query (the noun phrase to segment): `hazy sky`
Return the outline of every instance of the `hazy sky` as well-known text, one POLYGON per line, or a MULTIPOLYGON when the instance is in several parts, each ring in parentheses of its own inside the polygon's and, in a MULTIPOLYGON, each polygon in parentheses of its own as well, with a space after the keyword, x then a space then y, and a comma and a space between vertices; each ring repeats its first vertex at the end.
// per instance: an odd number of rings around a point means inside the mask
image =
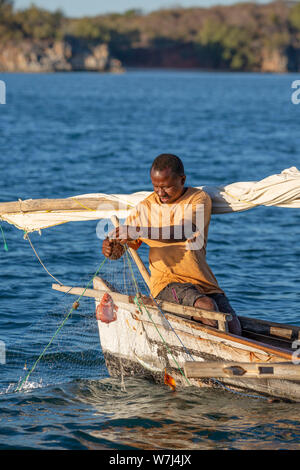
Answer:
MULTIPOLYGON (((110 12, 123 12, 129 9, 135 8, 139 8, 146 12, 166 7, 173 7, 179 5, 183 7, 194 6, 210 6, 216 4, 227 4, 238 3, 233 0, 151 0, 110 0, 108 1, 102 0, 33 0, 15 0, 14 4, 16 8, 27 8, 31 3, 35 3, 37 6, 45 8, 49 10, 55 10, 59 8, 68 16, 76 16, 93 15, 110 12)), ((260 1, 256 3, 263 3, 260 1)))

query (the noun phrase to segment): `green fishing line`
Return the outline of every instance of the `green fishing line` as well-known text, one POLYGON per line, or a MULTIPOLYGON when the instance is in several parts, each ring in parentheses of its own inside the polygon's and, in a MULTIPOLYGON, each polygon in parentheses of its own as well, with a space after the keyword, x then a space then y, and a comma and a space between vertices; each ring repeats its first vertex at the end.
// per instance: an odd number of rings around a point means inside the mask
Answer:
MULTIPOLYGON (((69 312, 59 326, 49 342, 44 349, 35 362, 30 370, 26 376, 17 387, 15 391, 20 391, 22 387, 27 381, 29 377, 33 372, 35 369, 37 365, 44 355, 52 343, 55 338, 58 334, 74 310, 74 303, 73 305, 69 312)), ((88 288, 101 269, 105 262, 107 258, 104 258, 104 259, 93 276, 88 283, 84 289, 81 295, 77 298, 76 302, 80 302, 79 301, 83 296, 85 292, 88 288)))
POLYGON ((4 232, 0 223, 0 227, 3 239, 4 245, 4 249, 7 253, 8 249, 8 248, 5 237, 4 232))

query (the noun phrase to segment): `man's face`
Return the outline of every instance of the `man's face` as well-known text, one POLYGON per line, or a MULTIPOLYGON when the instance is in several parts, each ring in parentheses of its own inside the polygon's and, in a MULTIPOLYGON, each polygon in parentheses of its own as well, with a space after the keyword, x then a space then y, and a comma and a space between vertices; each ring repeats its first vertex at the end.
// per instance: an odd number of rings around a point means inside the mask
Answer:
POLYGON ((186 178, 186 176, 179 176, 174 174, 170 168, 165 169, 160 171, 156 170, 151 170, 151 180, 153 185, 154 191, 158 196, 161 203, 173 203, 182 195, 186 178))

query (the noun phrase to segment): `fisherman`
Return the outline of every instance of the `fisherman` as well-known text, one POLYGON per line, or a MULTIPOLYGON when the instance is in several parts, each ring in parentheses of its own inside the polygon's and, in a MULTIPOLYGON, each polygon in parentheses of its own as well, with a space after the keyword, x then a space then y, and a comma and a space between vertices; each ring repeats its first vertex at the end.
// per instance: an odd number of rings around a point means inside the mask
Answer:
MULTIPOLYGON (((207 310, 218 311, 232 314, 232 320, 228 323, 229 331, 234 334, 241 335, 241 327, 238 319, 224 292, 219 286, 217 281, 206 261, 206 246, 212 206, 211 198, 205 191, 195 188, 185 186, 186 177, 183 164, 178 156, 170 154, 161 154, 152 163, 150 174, 154 192, 136 206, 123 225, 117 228, 103 241, 102 252, 108 258, 116 259, 122 256, 125 244, 131 248, 138 249, 142 242, 146 243, 150 248, 149 253, 149 262, 151 274, 150 283, 150 289, 152 296, 156 299, 207 310), (166 215, 169 223, 165 223, 166 215)), ((200 314, 192 318, 211 327, 217 327, 216 321, 203 318, 200 314)))

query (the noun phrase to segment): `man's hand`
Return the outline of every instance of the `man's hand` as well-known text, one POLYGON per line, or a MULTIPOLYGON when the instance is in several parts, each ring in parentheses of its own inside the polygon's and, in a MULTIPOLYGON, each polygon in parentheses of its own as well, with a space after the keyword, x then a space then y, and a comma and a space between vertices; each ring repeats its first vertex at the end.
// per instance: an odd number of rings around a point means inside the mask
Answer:
POLYGON ((104 256, 108 258, 112 255, 113 241, 107 238, 103 241, 102 248, 102 252, 104 256))
POLYGON ((118 259, 124 254, 125 250, 124 246, 120 244, 121 243, 117 240, 112 240, 106 239, 103 241, 102 248, 102 252, 104 256, 112 260, 116 260, 118 259))

